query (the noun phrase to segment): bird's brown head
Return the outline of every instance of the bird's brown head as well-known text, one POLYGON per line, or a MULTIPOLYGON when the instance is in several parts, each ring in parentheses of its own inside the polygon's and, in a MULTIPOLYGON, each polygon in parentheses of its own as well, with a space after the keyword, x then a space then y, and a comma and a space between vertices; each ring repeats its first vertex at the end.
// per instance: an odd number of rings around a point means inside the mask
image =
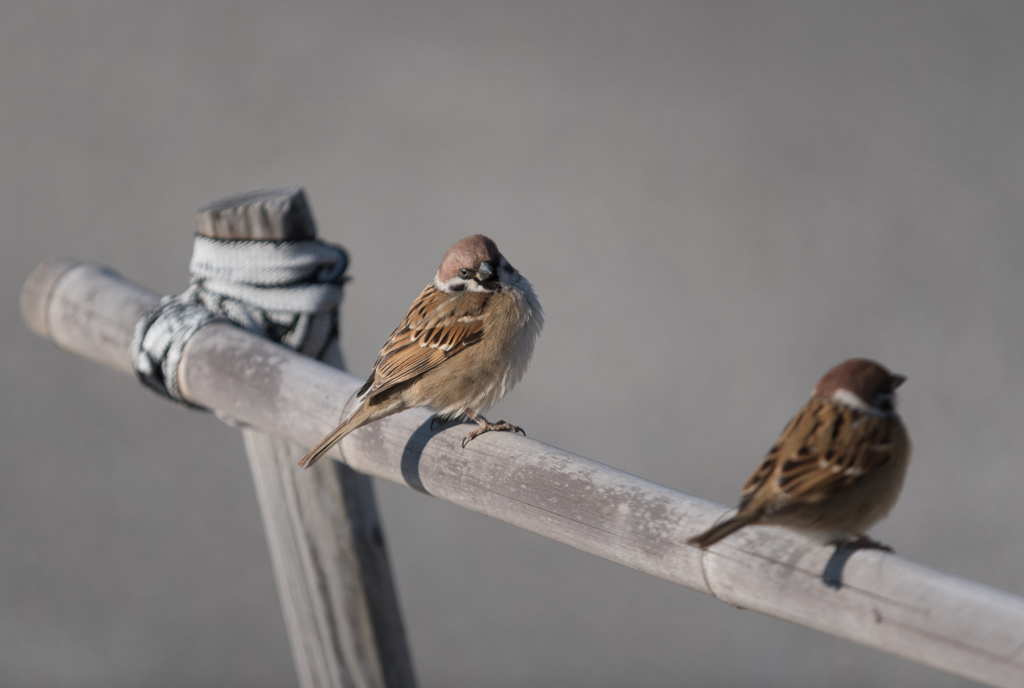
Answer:
POLYGON ((816 385, 813 393, 814 397, 828 398, 862 410, 879 414, 895 414, 895 390, 906 380, 905 376, 892 373, 882 365, 872 360, 856 358, 848 360, 836 366, 827 372, 816 385))
POLYGON ((500 268, 504 267, 504 272, 508 272, 511 268, 503 258, 495 243, 489 237, 478 234, 461 239, 450 247, 446 253, 437 272, 436 279, 438 286, 446 291, 496 291, 500 289, 500 268))

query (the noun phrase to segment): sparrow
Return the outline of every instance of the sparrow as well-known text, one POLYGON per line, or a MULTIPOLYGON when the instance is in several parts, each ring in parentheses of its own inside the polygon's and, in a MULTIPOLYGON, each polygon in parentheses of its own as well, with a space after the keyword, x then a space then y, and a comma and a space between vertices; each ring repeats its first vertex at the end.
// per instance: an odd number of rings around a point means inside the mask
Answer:
POLYGON ((704 549, 746 525, 771 524, 792 527, 822 542, 892 550, 864 535, 865 531, 888 514, 900 494, 911 452, 909 436, 895 409, 895 391, 907 378, 892 373, 875 361, 851 358, 828 371, 815 386, 811 398, 790 421, 766 456, 744 485, 737 514, 687 541, 704 549))
POLYGON ((424 288, 382 348, 368 378, 349 403, 352 410, 337 427, 303 457, 299 465, 308 468, 340 440, 359 427, 410 408, 423 406, 434 410, 439 418, 468 417, 479 425, 463 439, 463 444, 490 430, 524 432, 519 427, 503 421, 492 423, 481 415, 501 399, 524 375, 543 324, 543 311, 529 281, 510 264, 490 238, 479 234, 460 239, 447 250, 433 280, 424 288))

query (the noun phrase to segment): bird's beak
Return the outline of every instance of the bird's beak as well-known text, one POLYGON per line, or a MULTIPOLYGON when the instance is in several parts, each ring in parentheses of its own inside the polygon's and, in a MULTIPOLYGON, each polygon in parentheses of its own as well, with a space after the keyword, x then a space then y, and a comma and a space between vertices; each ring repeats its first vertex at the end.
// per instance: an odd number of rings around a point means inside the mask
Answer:
POLYGON ((892 374, 892 384, 891 389, 895 390, 907 380, 906 376, 898 374, 892 374))
POLYGON ((481 281, 485 281, 489 279, 493 276, 493 270, 491 266, 486 262, 482 262, 479 267, 476 276, 477 280, 481 281))

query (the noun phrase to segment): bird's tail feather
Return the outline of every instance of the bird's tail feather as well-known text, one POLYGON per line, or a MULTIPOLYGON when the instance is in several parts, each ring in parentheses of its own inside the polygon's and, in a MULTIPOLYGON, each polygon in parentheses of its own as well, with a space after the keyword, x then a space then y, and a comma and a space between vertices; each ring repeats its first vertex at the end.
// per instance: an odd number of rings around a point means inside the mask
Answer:
POLYGON ((758 515, 741 512, 718 524, 703 533, 689 539, 688 544, 696 545, 702 549, 705 549, 739 529, 756 521, 758 515))
POLYGON ((323 438, 311 449, 306 453, 299 463, 300 467, 309 468, 343 438, 369 420, 366 416, 366 406, 362 403, 364 399, 360 394, 361 390, 349 398, 342 410, 340 422, 330 433, 323 438))
POLYGON ((311 466, 339 442, 348 434, 357 428, 360 425, 347 421, 340 424, 305 454, 299 463, 299 467, 308 468, 311 466))
POLYGON ((400 400, 393 400, 389 403, 375 403, 371 405, 357 394, 352 397, 345 405, 339 425, 307 452, 299 463, 301 467, 308 468, 351 432, 369 423, 399 412, 407 408, 400 400))

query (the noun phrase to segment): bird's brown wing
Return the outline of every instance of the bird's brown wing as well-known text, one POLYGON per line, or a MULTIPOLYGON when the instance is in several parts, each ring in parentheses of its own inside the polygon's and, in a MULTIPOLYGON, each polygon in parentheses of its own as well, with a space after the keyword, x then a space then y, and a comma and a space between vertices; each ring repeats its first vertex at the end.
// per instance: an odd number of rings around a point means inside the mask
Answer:
POLYGON ((786 428, 759 467, 743 486, 741 507, 753 501, 763 502, 769 511, 805 504, 818 504, 888 464, 900 449, 899 420, 894 417, 866 414, 840 403, 828 399, 812 398, 786 428))
POLYGON ((839 491, 859 481, 890 462, 897 450, 899 420, 894 417, 869 414, 826 399, 814 398, 808 402, 786 428, 779 440, 744 486, 743 503, 747 503, 763 490, 774 493, 772 510, 792 505, 820 503, 839 491))
POLYGON ((779 465, 783 461, 782 454, 786 449, 787 439, 793 437, 797 430, 806 426, 809 420, 809 409, 806 404, 798 414, 791 419, 777 441, 767 453, 755 471, 749 476, 742 489, 739 508, 742 512, 756 497, 760 497, 759 501, 772 501, 775 491, 773 481, 779 465))
POLYGON ((489 294, 463 292, 455 294, 440 292, 432 283, 424 289, 410 308, 402 322, 382 348, 369 379, 359 391, 359 397, 370 397, 418 376, 480 341, 484 335, 483 310, 489 294))

